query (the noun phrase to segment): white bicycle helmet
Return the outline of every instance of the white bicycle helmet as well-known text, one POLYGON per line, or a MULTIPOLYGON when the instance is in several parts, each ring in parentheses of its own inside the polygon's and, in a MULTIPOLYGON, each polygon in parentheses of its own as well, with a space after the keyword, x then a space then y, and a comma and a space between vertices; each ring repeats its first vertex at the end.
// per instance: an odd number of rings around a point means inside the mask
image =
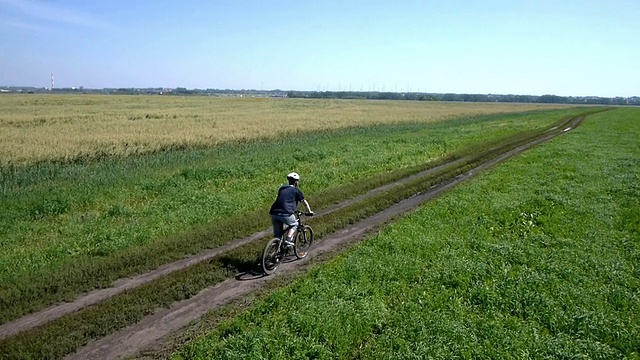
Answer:
POLYGON ((295 172, 292 172, 287 175, 287 179, 290 180, 299 181, 300 179, 300 178, 299 174, 295 172))

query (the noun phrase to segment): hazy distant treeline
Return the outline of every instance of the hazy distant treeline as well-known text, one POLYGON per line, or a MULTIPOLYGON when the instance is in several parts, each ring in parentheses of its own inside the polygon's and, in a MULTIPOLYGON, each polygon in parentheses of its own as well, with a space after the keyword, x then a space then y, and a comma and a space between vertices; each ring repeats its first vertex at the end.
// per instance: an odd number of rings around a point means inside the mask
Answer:
POLYGON ((592 104, 611 105, 640 105, 640 97, 632 97, 628 98, 622 97, 609 98, 603 97, 582 97, 547 95, 538 96, 532 95, 518 95, 482 94, 424 93, 410 92, 406 93, 390 92, 353 92, 341 91, 337 92, 331 91, 287 91, 288 97, 297 98, 328 98, 353 99, 407 100, 434 101, 488 102, 532 103, 592 104))
POLYGON ((72 93, 131 95, 162 95, 195 96, 243 96, 266 97, 311 98, 336 99, 402 100, 427 101, 481 102, 534 103, 576 104, 611 105, 640 105, 640 97, 608 97, 586 96, 528 95, 500 94, 465 94, 443 93, 409 92, 349 91, 295 91, 273 90, 260 90, 244 89, 240 90, 228 89, 188 89, 180 87, 176 88, 113 88, 95 89, 73 88, 60 88, 51 90, 44 88, 22 87, 5 87, 0 89, 4 93, 55 93, 59 94, 72 93))

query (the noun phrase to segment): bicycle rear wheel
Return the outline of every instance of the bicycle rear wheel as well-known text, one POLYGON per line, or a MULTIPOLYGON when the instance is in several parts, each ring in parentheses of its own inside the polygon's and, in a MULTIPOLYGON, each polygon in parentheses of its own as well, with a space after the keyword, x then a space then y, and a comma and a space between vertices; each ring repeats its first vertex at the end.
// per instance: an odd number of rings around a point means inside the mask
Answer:
POLYGON ((308 225, 304 225, 303 229, 299 229, 296 236, 295 240, 295 244, 294 251, 297 258, 301 259, 307 256, 313 241, 313 229, 308 225))
POLYGON ((265 274, 268 275, 272 274, 277 268, 280 263, 281 258, 279 249, 281 240, 278 238, 272 238, 267 244, 263 252, 262 261, 262 267, 265 274))

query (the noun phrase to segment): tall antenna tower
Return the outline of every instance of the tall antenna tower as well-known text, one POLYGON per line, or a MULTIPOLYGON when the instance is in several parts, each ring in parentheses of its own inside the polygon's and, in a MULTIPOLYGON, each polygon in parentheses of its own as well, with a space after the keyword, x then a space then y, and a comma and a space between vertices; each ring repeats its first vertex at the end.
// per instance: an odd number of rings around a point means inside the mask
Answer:
POLYGON ((51 86, 50 90, 53 90, 54 88, 54 75, 55 74, 51 73, 51 86))

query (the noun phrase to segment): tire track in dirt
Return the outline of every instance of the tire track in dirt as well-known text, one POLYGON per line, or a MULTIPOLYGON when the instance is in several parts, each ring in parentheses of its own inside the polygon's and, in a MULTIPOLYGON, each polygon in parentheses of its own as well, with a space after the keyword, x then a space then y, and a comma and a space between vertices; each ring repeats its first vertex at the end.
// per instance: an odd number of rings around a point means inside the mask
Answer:
MULTIPOLYGON (((362 239, 377 228, 415 209, 420 205, 462 182, 506 159, 522 152, 540 143, 567 132, 580 124, 585 117, 579 117, 570 120, 559 132, 554 128, 548 130, 547 134, 488 160, 467 172, 432 187, 426 191, 399 202, 373 216, 357 222, 346 228, 325 237, 313 247, 313 251, 306 258, 296 261, 282 263, 275 275, 247 277, 242 282, 236 278, 227 280, 206 289, 191 298, 175 303, 168 309, 162 309, 138 322, 115 333, 88 344, 73 354, 68 355, 65 359, 117 359, 134 355, 170 334, 176 331, 210 311, 226 304, 235 299, 243 297, 261 288, 271 281, 280 277, 303 272, 311 258, 338 251, 344 244, 362 239)), ((388 190, 393 188, 392 183, 382 187, 388 190)), ((409 180, 405 179, 395 183, 402 183, 409 180)), ((326 213, 337 209, 326 209, 326 213)), ((348 206, 341 203, 337 207, 348 206)), ((372 191, 385 191, 378 188, 372 191)), ((409 178, 416 179, 417 174, 409 178)), ((356 202, 357 197, 349 202, 356 202)))

